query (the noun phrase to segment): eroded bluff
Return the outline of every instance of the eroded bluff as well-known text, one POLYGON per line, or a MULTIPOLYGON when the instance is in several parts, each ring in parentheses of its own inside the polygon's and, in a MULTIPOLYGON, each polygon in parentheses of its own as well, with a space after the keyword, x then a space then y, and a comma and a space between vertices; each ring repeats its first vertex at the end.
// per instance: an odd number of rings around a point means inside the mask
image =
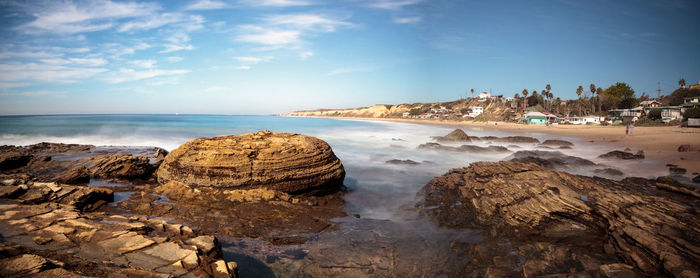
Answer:
POLYGON ((227 189, 250 189, 259 188, 275 190, 293 194, 323 194, 337 191, 342 185, 345 173, 342 163, 335 155, 328 143, 316 138, 292 133, 273 133, 269 131, 259 131, 261 132, 196 139, 186 143, 168 154, 156 173, 160 184, 173 181, 193 187, 209 187, 227 189))
POLYGON ((621 181, 572 175, 567 173, 545 169, 533 163, 507 162, 476 162, 465 168, 455 169, 429 182, 422 190, 425 200, 419 206, 426 215, 443 225, 460 228, 478 228, 486 230, 496 238, 509 238, 527 262, 515 265, 516 269, 499 268, 495 270, 517 275, 511 271, 522 272, 525 277, 549 274, 572 274, 599 275, 609 272, 609 268, 621 263, 633 266, 636 273, 643 276, 698 277, 700 261, 700 219, 697 212, 700 202, 698 188, 688 188, 667 179, 628 178, 621 181))

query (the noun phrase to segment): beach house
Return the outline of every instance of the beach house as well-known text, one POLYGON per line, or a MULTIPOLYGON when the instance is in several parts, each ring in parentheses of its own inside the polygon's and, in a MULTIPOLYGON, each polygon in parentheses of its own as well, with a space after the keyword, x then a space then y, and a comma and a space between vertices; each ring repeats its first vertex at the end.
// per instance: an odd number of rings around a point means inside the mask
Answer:
POLYGON ((643 101, 638 104, 644 108, 652 108, 661 106, 663 105, 659 102, 655 100, 645 100, 647 101, 643 101))
POLYGON ((585 116, 581 117, 569 117, 565 118, 565 121, 571 124, 577 125, 594 124, 599 124, 606 119, 603 118, 605 117, 591 116, 585 116))
POLYGON ((547 120, 547 115, 543 113, 539 112, 532 111, 525 114, 522 119, 527 123, 530 124, 545 124, 547 120))
POLYGON ((613 109, 608 111, 609 117, 615 121, 634 122, 638 120, 642 115, 644 109, 640 106, 635 108, 627 109, 613 109))
POLYGON ((661 115, 663 123, 664 122, 670 122, 670 121, 678 119, 678 120, 682 119, 682 111, 681 113, 682 106, 656 106, 652 107, 645 107, 644 109, 645 115, 648 115, 650 111, 654 109, 658 109, 661 110, 661 115))

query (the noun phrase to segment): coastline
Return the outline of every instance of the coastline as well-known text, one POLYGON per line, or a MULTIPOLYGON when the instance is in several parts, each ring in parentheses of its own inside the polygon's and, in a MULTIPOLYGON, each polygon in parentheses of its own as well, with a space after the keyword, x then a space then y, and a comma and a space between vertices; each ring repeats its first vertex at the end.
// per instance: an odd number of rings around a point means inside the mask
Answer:
MULTIPOLYGON (((383 121, 445 126, 459 128, 518 133, 544 133, 549 135, 571 137, 586 141, 590 143, 597 143, 610 146, 611 150, 616 149, 622 150, 626 148, 645 151, 646 159, 658 160, 657 167, 666 168, 666 164, 672 164, 687 170, 687 174, 692 178, 700 173, 700 152, 696 151, 686 152, 678 152, 678 146, 685 144, 689 144, 700 150, 700 129, 686 128, 675 126, 647 127, 635 127, 632 135, 625 135, 625 128, 620 126, 578 125, 560 125, 556 126, 530 125, 502 122, 483 122, 419 119, 389 118, 343 117, 333 117, 303 116, 309 118, 320 118, 367 121, 383 121)), ((303 117, 301 116, 284 116, 288 117, 303 117)))

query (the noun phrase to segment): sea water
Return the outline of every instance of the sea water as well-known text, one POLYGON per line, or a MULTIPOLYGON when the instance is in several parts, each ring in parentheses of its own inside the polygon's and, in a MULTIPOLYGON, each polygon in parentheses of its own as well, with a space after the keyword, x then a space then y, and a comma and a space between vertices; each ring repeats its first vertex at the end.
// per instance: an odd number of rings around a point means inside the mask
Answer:
MULTIPOLYGON (((266 116, 208 115, 43 115, 39 116, 0 116, 0 145, 24 145, 47 142, 86 144, 101 146, 156 146, 171 150, 188 141, 200 137, 247 133, 262 130, 296 133, 317 137, 328 142, 347 170, 345 184, 350 191, 345 196, 345 210, 350 215, 360 215, 360 220, 353 217, 338 220, 343 223, 339 231, 323 233, 305 245, 305 250, 323 252, 323 248, 359 248, 348 255, 373 256, 358 253, 402 246, 410 250, 414 243, 422 246, 412 252, 404 252, 392 260, 418 263, 440 257, 452 242, 478 240, 478 236, 472 231, 442 229, 418 217, 412 209, 418 201, 416 193, 434 177, 456 167, 465 167, 475 161, 500 161, 511 153, 493 153, 483 154, 418 150, 418 145, 433 141, 431 137, 445 135, 455 127, 398 122, 266 116), (416 161, 419 165, 398 165, 385 163, 393 159, 416 161)), ((596 161, 597 155, 610 151, 611 146, 602 146, 571 138, 563 138, 539 133, 517 134, 464 128, 470 136, 498 136, 521 135, 533 136, 541 140, 554 138, 574 141, 574 149, 559 151, 596 161)), ((250 250, 224 249, 229 254, 239 254, 231 258, 241 260, 241 256, 250 256, 253 263, 241 265, 242 270, 264 261, 264 249, 269 247, 262 241, 250 250)), ((615 166, 634 175, 643 168, 635 162, 618 162, 615 166)), ((269 265, 277 275, 293 267, 278 260, 269 265)), ((520 144, 514 151, 536 149, 536 144, 520 144)), ((323 263, 321 258, 311 259, 305 257, 305 264, 323 263)), ((648 169, 639 174, 654 175, 648 169)), ((288 250, 271 250, 278 253, 291 252, 288 250)), ((483 146, 487 143, 473 143, 483 146)))

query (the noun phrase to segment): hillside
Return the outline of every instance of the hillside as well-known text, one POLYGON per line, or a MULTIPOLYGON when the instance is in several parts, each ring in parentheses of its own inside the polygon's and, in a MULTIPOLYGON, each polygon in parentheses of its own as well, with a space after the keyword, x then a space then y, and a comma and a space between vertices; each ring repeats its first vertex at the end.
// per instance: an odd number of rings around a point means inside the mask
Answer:
POLYGON ((472 107, 483 107, 484 112, 473 120, 481 120, 485 121, 502 120, 510 115, 510 102, 498 100, 480 102, 477 98, 449 102, 429 103, 421 103, 390 105, 379 104, 368 107, 341 109, 324 109, 297 111, 287 114, 289 116, 314 117, 340 117, 363 118, 400 118, 405 117, 404 113, 408 113, 408 117, 462 119, 463 114, 469 113, 472 107))

